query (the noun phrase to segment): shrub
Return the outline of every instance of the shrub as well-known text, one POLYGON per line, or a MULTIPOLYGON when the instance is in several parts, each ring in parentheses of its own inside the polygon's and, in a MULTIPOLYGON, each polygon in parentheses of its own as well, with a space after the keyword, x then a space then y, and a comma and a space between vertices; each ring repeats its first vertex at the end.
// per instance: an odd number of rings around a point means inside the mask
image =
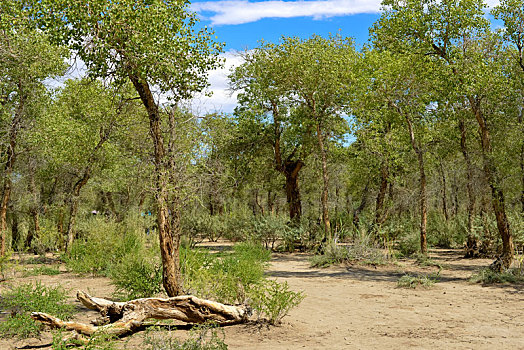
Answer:
POLYGON ((224 341, 225 336, 223 330, 212 324, 202 324, 194 327, 191 331, 190 338, 183 342, 162 332, 162 333, 154 335, 150 334, 147 335, 144 341, 147 350, 227 350, 227 346, 224 341))
POLYGON ((212 298, 220 302, 232 304, 245 302, 247 293, 263 279, 265 266, 270 257, 270 252, 260 246, 249 243, 242 243, 235 245, 233 252, 228 252, 218 255, 202 249, 193 250, 186 248, 181 249, 182 272, 185 279, 184 286, 188 292, 207 298, 212 298))
POLYGON ((118 223, 107 221, 103 218, 98 218, 94 217, 82 226, 87 233, 83 239, 77 239, 73 244, 69 254, 64 255, 63 258, 68 268, 77 273, 89 273, 102 275, 106 276, 109 275, 109 267, 116 265, 124 260, 124 257, 129 254, 139 252, 144 246, 144 234, 140 228, 136 227, 130 227, 124 223, 118 223))
POLYGON ((43 312, 48 313, 63 319, 67 319, 71 317, 73 313, 74 307, 65 303, 67 297, 65 290, 61 287, 47 287, 38 282, 35 284, 25 284, 17 287, 3 294, 0 300, 0 307, 4 309, 11 310, 11 314, 4 322, 0 323, 0 336, 5 337, 15 337, 24 338, 39 334, 40 330, 40 325, 35 323, 30 317, 30 312, 43 312))
POLYGON ((52 350, 67 350, 73 348, 87 350, 114 350, 116 349, 115 345, 116 337, 102 332, 94 334, 87 339, 87 342, 83 340, 79 340, 69 337, 64 337, 64 333, 61 329, 53 333, 52 350))
POLYGON ((497 272, 489 268, 482 268, 478 273, 473 274, 470 278, 470 282, 475 283, 491 284, 500 283, 520 283, 524 282, 524 274, 521 268, 516 268, 508 269, 502 272, 497 272))
POLYGON ((153 258, 137 254, 130 254, 121 261, 110 268, 110 276, 112 283, 116 286, 115 297, 119 299, 129 300, 154 296, 162 291, 162 267, 159 261, 153 258))
POLYGON ((385 264, 386 260, 383 250, 377 247, 372 241, 370 236, 366 235, 355 240, 352 245, 344 246, 337 245, 335 242, 330 242, 325 245, 321 253, 314 256, 311 260, 311 266, 316 267, 324 267, 345 262, 363 262, 361 263, 376 265, 385 264))
POLYGON ((56 275, 60 274, 60 272, 58 268, 47 266, 43 265, 45 266, 40 266, 36 267, 31 270, 27 270, 23 273, 25 277, 29 276, 48 275, 56 275))
POLYGON ((287 282, 281 283, 271 280, 267 280, 251 293, 251 306, 255 309, 258 314, 258 316, 265 315, 269 323, 273 325, 280 324, 282 319, 288 314, 291 309, 299 305, 306 296, 301 292, 294 292, 290 290, 287 282))
POLYGON ((432 287, 438 280, 439 273, 427 275, 422 275, 414 276, 416 275, 407 274, 399 278, 397 282, 398 287, 405 288, 415 288, 419 287, 428 288, 432 287))

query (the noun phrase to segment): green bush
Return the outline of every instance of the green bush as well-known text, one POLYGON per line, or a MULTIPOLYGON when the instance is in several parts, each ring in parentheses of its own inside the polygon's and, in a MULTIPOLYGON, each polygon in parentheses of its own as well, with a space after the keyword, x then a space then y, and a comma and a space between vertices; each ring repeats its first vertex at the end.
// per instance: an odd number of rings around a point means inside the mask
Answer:
POLYGON ((181 248, 182 271, 184 279, 184 286, 187 292, 224 303, 232 304, 245 302, 247 293, 264 278, 264 270, 270 257, 270 252, 263 247, 249 243, 241 243, 234 246, 233 251, 220 254, 211 254, 208 250, 198 249, 194 250, 187 248, 181 248))
POLYGON ((332 241, 323 246, 323 251, 313 257, 310 262, 312 267, 326 267, 334 264, 338 264, 346 262, 360 262, 366 264, 381 265, 386 263, 386 257, 382 249, 378 248, 369 235, 367 235, 356 239, 352 244, 345 246, 339 245, 332 241))
POLYGON ((65 303, 67 296, 65 290, 61 287, 47 287, 38 282, 35 284, 24 284, 2 294, 0 301, 0 307, 11 311, 11 314, 4 322, 0 323, 0 336, 5 337, 16 337, 23 338, 38 335, 40 331, 40 324, 36 324, 30 317, 30 312, 44 312, 63 319, 67 319, 71 317, 74 311, 74 307, 65 303))
POLYGON ((163 332, 159 334, 148 333, 144 341, 145 349, 148 350, 227 350, 227 346, 224 341, 225 336, 223 330, 212 324, 202 324, 194 327, 191 331, 189 339, 183 342, 163 332))
POLYGON ((299 305, 306 296, 301 292, 294 292, 290 290, 287 282, 279 283, 277 281, 267 280, 266 281, 253 290, 251 294, 251 305, 258 314, 258 316, 264 315, 269 323, 273 325, 280 324, 282 320, 289 312, 293 308, 299 305))
POLYGON ((519 268, 514 268, 501 272, 497 272, 489 268, 482 268, 478 273, 473 274, 470 278, 470 282, 475 283, 491 284, 502 283, 520 283, 524 282, 524 273, 523 269, 519 268))
POLYGON ((162 291, 162 267, 160 261, 153 257, 149 257, 137 254, 129 254, 124 260, 110 267, 110 276, 112 283, 116 286, 115 297, 122 300, 129 300, 154 296, 162 291))
POLYGON ((44 266, 39 266, 32 269, 33 270, 28 270, 24 271, 24 277, 30 276, 47 275, 56 275, 60 274, 58 267, 56 268, 49 266, 42 265, 44 266))
POLYGON ((86 350, 116 350, 116 337, 113 335, 109 335, 105 333, 100 332, 92 335, 87 339, 87 342, 69 337, 64 337, 64 331, 60 330, 54 332, 53 336, 52 349, 55 350, 81 349, 86 350))
POLYGON ((439 273, 434 274, 424 275, 416 275, 407 274, 399 278, 397 282, 398 287, 405 288, 415 288, 419 287, 428 288, 432 287, 438 280, 439 273))
POLYGON ((82 224, 82 229, 87 232, 83 238, 75 240, 69 253, 64 255, 63 258, 68 268, 77 273, 89 273, 109 276, 109 268, 123 261, 125 256, 141 251, 145 244, 145 235, 143 231, 140 227, 131 227, 123 223, 116 223, 111 221, 107 221, 103 218, 94 217, 82 224))

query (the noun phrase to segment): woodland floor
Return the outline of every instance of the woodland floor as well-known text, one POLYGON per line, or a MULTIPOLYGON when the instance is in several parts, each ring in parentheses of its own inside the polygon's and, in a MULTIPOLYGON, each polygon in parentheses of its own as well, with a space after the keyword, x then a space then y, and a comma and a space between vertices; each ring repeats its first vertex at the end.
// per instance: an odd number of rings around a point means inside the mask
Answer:
MULTIPOLYGON (((353 265, 324 268, 310 268, 307 254, 273 254, 272 263, 266 274, 282 282, 287 281, 291 289, 305 291, 305 300, 285 318, 281 326, 268 328, 251 324, 225 327, 225 340, 230 350, 239 349, 404 349, 408 348, 425 349, 524 349, 524 285, 493 285, 485 286, 468 282, 469 277, 477 270, 488 265, 492 261, 488 259, 462 259, 462 251, 446 250, 432 250, 430 255, 433 260, 445 265, 440 274, 440 281, 428 289, 406 289, 397 287, 398 278, 408 272, 417 273, 428 273, 437 271, 436 267, 423 268, 415 265, 412 260, 401 260, 389 266, 369 266, 353 265)), ((86 290, 93 296, 110 298, 113 289, 108 278, 86 277, 64 272, 55 276, 39 276, 13 279, 0 284, 0 292, 6 287, 6 283, 15 284, 38 280, 47 285, 60 284, 70 290, 71 302, 80 307, 76 320, 86 322, 97 314, 82 307, 74 298, 76 289, 86 290)), ((51 349, 51 332, 43 332, 40 339, 12 340, 0 339, 0 349, 51 349)), ((142 349, 144 331, 121 341, 118 348, 142 349)), ((187 328, 174 331, 175 336, 185 339, 188 335, 187 328)))

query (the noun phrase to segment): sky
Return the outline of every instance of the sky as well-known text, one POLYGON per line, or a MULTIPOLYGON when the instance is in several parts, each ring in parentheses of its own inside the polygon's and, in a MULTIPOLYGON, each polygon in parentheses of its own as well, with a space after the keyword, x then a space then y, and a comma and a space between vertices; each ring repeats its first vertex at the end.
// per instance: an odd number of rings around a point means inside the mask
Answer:
POLYGON ((201 21, 199 25, 213 28, 217 37, 217 41, 226 43, 223 56, 226 60, 225 68, 210 72, 209 79, 213 93, 211 97, 204 97, 196 98, 192 104, 194 112, 201 114, 210 113, 215 111, 228 113, 232 112, 236 104, 236 96, 231 94, 228 90, 227 76, 231 68, 241 63, 238 52, 255 48, 260 40, 276 43, 283 36, 295 36, 303 38, 307 38, 315 34, 323 36, 339 33, 344 37, 349 36, 354 38, 358 47, 362 46, 368 39, 369 27, 380 17, 380 0, 322 0, 294 1, 226 0, 212 1, 208 0, 192 0, 191 10, 196 11, 201 21))
MULTIPOLYGON (((217 37, 217 41, 225 43, 225 52, 221 55, 226 59, 225 67, 219 70, 213 71, 209 73, 210 89, 214 94, 210 97, 200 97, 193 100, 191 104, 194 112, 198 114, 212 113, 216 111, 228 113, 232 112, 236 104, 236 96, 231 94, 228 89, 227 77, 232 67, 242 64, 237 52, 256 48, 260 40, 276 43, 283 36, 295 36, 303 38, 307 38, 315 34, 323 36, 338 33, 345 37, 353 37, 358 48, 368 41, 369 28, 380 16, 381 0, 215 0, 192 0, 191 10, 197 13, 200 19, 200 26, 207 26, 213 28, 217 37)), ((487 0, 488 7, 492 7, 498 4, 498 0, 487 0)))

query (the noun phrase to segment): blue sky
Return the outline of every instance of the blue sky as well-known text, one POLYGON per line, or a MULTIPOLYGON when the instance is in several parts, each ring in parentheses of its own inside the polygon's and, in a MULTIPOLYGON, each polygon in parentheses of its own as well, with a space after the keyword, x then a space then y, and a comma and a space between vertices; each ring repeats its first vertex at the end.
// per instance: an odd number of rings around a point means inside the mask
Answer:
MULTIPOLYGON (((358 48, 368 41, 369 27, 380 17, 380 6, 381 0, 290 0, 286 1, 276 0, 193 0, 190 8, 199 15, 201 21, 200 25, 206 25, 214 28, 219 42, 225 42, 225 52, 223 56, 226 60, 225 68, 210 73, 209 78, 211 85, 210 89, 213 93, 213 97, 203 97, 195 99, 192 104, 194 111, 198 114, 217 111, 226 112, 231 112, 236 104, 236 96, 231 96, 228 90, 227 76, 231 68, 241 63, 237 52, 258 47, 257 42, 262 39, 271 42, 277 42, 281 36, 295 36, 306 38, 314 34, 325 36, 339 32, 343 36, 353 37, 358 48)), ((488 4, 492 6, 499 2, 496 0, 487 0, 488 4)))

